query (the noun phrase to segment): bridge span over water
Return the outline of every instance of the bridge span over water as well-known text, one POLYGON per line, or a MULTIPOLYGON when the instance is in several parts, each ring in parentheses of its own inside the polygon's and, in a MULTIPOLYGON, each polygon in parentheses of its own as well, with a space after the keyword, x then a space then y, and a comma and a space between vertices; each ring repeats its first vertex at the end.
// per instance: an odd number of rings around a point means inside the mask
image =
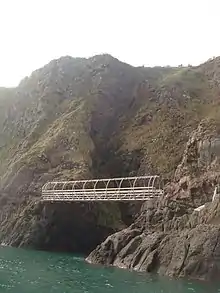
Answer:
POLYGON ((42 190, 42 194, 41 201, 47 202, 62 201, 70 202, 75 201, 140 201, 144 201, 161 196, 163 193, 162 182, 159 176, 156 175, 152 176, 126 177, 119 178, 101 179, 82 180, 70 181, 60 181, 48 182, 43 186, 42 190))

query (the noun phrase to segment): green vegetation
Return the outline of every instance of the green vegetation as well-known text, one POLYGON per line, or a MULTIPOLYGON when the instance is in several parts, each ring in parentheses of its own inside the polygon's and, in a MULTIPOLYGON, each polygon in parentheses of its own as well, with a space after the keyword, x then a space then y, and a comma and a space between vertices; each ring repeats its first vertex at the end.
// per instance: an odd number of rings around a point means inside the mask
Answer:
MULTIPOLYGON (((212 60, 198 67, 173 67, 135 68, 121 62, 108 55, 102 55, 88 59, 65 57, 51 62, 43 68, 36 71, 28 78, 23 81, 17 89, 0 89, 0 174, 1 180, 0 193, 7 211, 11 218, 25 217, 23 213, 18 211, 14 213, 13 203, 25 205, 26 200, 40 195, 40 190, 43 183, 48 180, 86 178, 127 175, 146 173, 161 173, 166 179, 171 179, 175 169, 180 160, 189 136, 203 118, 209 118, 217 124, 220 118, 218 97, 219 85, 218 79, 220 75, 218 63, 219 59, 212 60), (10 204, 5 198, 10 198, 10 204)), ((115 229, 122 225, 121 212, 118 205, 107 206, 101 203, 94 212, 96 221, 101 225, 115 229)), ((34 222, 39 220, 35 218, 34 222)))

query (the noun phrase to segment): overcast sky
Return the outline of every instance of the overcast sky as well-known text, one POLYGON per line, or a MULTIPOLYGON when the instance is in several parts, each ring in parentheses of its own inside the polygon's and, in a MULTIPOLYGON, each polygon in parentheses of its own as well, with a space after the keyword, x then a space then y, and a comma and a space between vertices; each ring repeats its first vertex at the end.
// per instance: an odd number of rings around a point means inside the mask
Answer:
POLYGON ((44 65, 52 59, 65 55, 70 55, 76 57, 88 57, 95 54, 108 53, 121 60, 136 66, 174 65, 185 64, 198 64, 205 61, 211 57, 220 55, 220 0, 112 0, 18 0, 0 0, 0 86, 15 86, 24 77, 28 75, 34 70, 44 65))

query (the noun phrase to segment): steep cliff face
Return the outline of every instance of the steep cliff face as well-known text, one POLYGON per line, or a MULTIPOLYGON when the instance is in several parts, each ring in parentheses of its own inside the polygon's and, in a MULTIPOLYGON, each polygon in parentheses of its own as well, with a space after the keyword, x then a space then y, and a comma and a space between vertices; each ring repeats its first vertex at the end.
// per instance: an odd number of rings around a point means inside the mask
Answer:
MULTIPOLYGON (((219 72, 218 66, 219 58, 197 67, 177 68, 135 68, 119 61, 109 55, 100 55, 88 59, 65 57, 52 61, 44 67, 33 72, 31 76, 24 79, 16 89, 0 89, 0 237, 1 241, 18 246, 29 246, 46 249, 57 249, 86 252, 90 251, 108 235, 130 224, 139 206, 123 206, 116 204, 96 204, 84 205, 80 204, 44 205, 38 203, 42 186, 47 180, 87 178, 155 173, 159 173, 169 180, 175 175, 174 185, 169 185, 171 196, 181 197, 181 180, 190 176, 189 181, 193 182, 194 178, 201 178, 210 172, 217 172, 218 162, 213 159, 213 154, 208 158, 207 151, 218 149, 218 142, 207 135, 207 141, 196 134, 196 143, 188 142, 190 150, 195 145, 196 152, 200 152, 198 166, 189 171, 188 158, 182 160, 182 166, 175 170, 181 159, 185 145, 191 133, 205 117, 216 122, 218 115, 219 72), (203 160, 207 160, 207 166, 203 164, 203 160), (88 238, 88 230, 92 236, 88 238)), ((182 197, 188 197, 196 205, 205 201, 207 195, 202 193, 200 197, 194 194, 193 184, 189 183, 182 197)))
POLYGON ((19 87, 12 92, 11 101, 6 105, 4 92, 2 99, 1 128, 2 134, 1 139, 3 146, 1 153, 1 182, 2 230, 1 237, 4 242, 17 245, 30 245, 51 249, 74 249, 80 246, 83 252, 93 247, 107 235, 123 225, 121 212, 118 206, 114 204, 106 205, 91 204, 82 208, 81 204, 50 206, 44 216, 44 207, 38 208, 36 203, 40 195, 40 189, 47 180, 62 179, 91 178, 101 174, 98 169, 99 156, 102 162, 102 153, 105 155, 110 146, 111 142, 104 144, 100 141, 108 141, 112 134, 117 128, 117 119, 126 106, 125 99, 129 102, 132 98, 132 91, 139 77, 135 73, 136 69, 122 63, 107 55, 95 57, 88 60, 75 59, 68 57, 53 61, 45 67, 35 72, 28 78, 22 81, 19 87), (95 233, 90 242, 87 238, 86 250, 82 244, 78 233, 83 239, 91 227, 90 233, 95 233), (51 241, 57 238, 66 238, 61 246, 58 241, 51 241), (120 99, 116 105, 116 94, 120 89, 120 99), (33 233, 41 235, 38 240, 33 240, 33 233), (82 220, 80 227, 74 224, 82 220), (67 219, 66 214, 75 213, 67 219), (31 213, 36 216, 28 220, 31 213), (22 229, 17 229, 17 221, 22 229), (126 76, 119 80, 119 75, 126 76), (69 230, 68 236, 63 232, 69 230), (52 230, 51 225, 57 228, 52 230), (125 75, 126 70, 130 73, 125 75))
POLYGON ((167 186, 167 192, 169 197, 185 200, 195 206, 203 204, 211 199, 213 194, 214 186, 219 183, 220 167, 220 123, 217 116, 216 119, 208 118, 202 120, 197 129, 192 134, 186 146, 181 163, 178 166, 175 173, 174 180, 171 185, 167 186))
POLYGON ((137 220, 129 227, 110 236, 89 255, 87 259, 89 262, 106 264, 147 272, 155 272, 172 276, 180 276, 203 279, 215 279, 219 278, 220 270, 220 264, 219 260, 220 252, 220 194, 212 203, 212 197, 215 185, 220 183, 220 146, 219 142, 220 134, 220 123, 216 120, 204 120, 192 134, 186 146, 181 163, 178 166, 175 173, 175 181, 167 185, 165 191, 165 196, 159 200, 152 200, 144 204, 137 220), (204 208, 199 212, 194 210, 194 207, 206 203, 204 208))

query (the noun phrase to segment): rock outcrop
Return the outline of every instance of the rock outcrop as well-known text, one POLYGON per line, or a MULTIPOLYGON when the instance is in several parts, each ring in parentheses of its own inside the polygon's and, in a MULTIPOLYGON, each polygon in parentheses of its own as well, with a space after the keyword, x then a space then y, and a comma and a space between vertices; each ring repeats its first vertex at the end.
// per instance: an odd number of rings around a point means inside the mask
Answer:
POLYGON ((220 128, 218 124, 207 120, 201 122, 197 130, 193 132, 187 144, 184 152, 182 161, 177 168, 175 175, 175 180, 172 184, 168 184, 165 188, 166 192, 163 199, 146 202, 142 207, 141 213, 135 222, 129 227, 110 236, 89 255, 87 259, 88 262, 98 263, 116 266, 146 272, 154 272, 171 276, 175 276, 188 277, 200 279, 219 279, 220 271, 220 199, 218 195, 212 203, 212 197, 215 185, 220 183, 220 157, 219 132, 220 128), (199 212, 194 210, 195 207, 205 203, 205 207, 199 212))
MULTIPOLYGON (((186 213, 182 216, 173 216, 169 221, 167 218, 167 213, 162 213, 164 217, 162 221, 154 225, 144 221, 144 215, 141 216, 142 221, 135 223, 125 230, 116 233, 110 236, 89 255, 87 259, 88 262, 105 264, 146 272, 156 272, 160 274, 178 277, 187 277, 199 279, 215 279, 219 278, 220 270, 220 264, 219 260, 220 252, 220 202, 215 202, 207 205, 201 212, 186 213)), ((147 218, 149 217, 149 209, 144 213, 147 218)))

